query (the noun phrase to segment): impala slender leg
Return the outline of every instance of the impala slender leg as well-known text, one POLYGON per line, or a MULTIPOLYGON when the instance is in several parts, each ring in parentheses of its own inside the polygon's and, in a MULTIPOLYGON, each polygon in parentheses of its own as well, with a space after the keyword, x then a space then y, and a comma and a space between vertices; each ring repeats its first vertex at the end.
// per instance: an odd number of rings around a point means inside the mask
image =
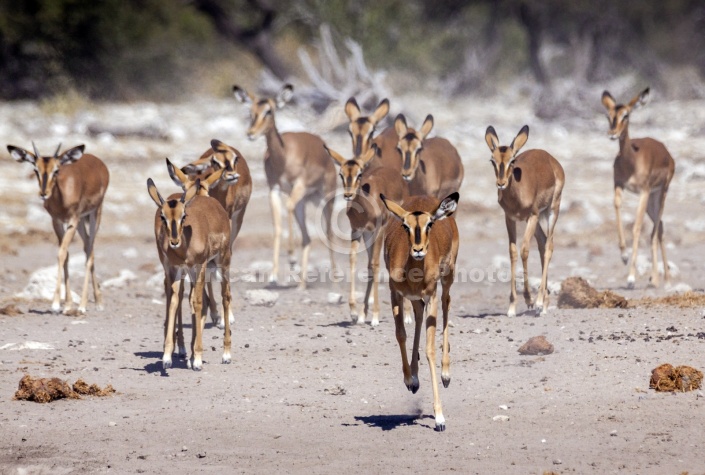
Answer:
MULTIPOLYGON (((231 362, 231 348, 232 340, 231 323, 229 317, 224 320, 224 336, 223 349, 222 364, 228 364, 231 362)), ((229 279, 225 278, 221 280, 221 292, 223 303, 223 309, 224 315, 228 315, 232 314, 231 309, 231 292, 229 279)), ((228 255, 224 256, 221 264, 223 269, 229 269, 230 267, 231 256, 229 254, 229 247, 228 249, 228 255)))
MULTIPOLYGON (((360 241, 354 237, 354 232, 351 238, 351 242, 349 258, 350 262, 350 286, 349 301, 350 317, 353 322, 359 323, 359 318, 357 310, 355 293, 356 269, 357 255, 359 247, 360 241)), ((363 315, 363 324, 364 322, 364 313, 363 315)))
POLYGON ((615 185, 614 205, 616 214, 616 219, 618 234, 618 239, 620 251, 621 258, 625 266, 628 262, 629 255, 626 249, 626 244, 623 226, 622 224, 621 209, 622 202, 623 188, 615 185))
POLYGON ((335 262, 334 240, 334 236, 332 222, 335 200, 335 195, 324 204, 323 214, 326 224, 326 229, 327 245, 329 252, 329 257, 331 265, 331 271, 334 275, 337 270, 337 266, 335 262))
POLYGON ((202 264, 197 274, 192 282, 192 286, 190 302, 191 306, 193 327, 193 332, 194 336, 192 342, 192 369, 199 372, 202 368, 202 360, 203 346, 202 339, 204 319, 202 304, 203 304, 203 293, 205 277, 206 264, 202 264))
POLYGON ((442 291, 441 300, 443 316, 443 335, 442 348, 443 352, 442 359, 442 370, 441 377, 444 387, 448 387, 451 379, 450 372, 450 358, 449 353, 450 349, 449 338, 449 309, 451 300, 449 291, 454 279, 454 272, 452 272, 449 277, 444 277, 441 283, 442 287, 442 291))
POLYGON ((182 280, 178 278, 174 279, 170 277, 165 279, 165 284, 170 287, 170 292, 167 301, 167 317, 165 323, 165 335, 164 350, 162 360, 162 365, 164 370, 171 368, 172 364, 172 354, 174 347, 174 328, 177 309, 179 303, 175 297, 181 295, 182 280))
POLYGON ((269 194, 274 230, 273 255, 273 262, 272 273, 270 277, 270 283, 277 284, 279 272, 279 258, 281 239, 282 228, 281 221, 281 211, 282 207, 281 198, 278 185, 271 189, 269 194))
POLYGON ((69 255, 68 248, 74 236, 80 219, 73 217, 69 222, 62 240, 58 255, 58 273, 57 284, 52 305, 52 310, 57 311, 60 307, 60 294, 62 279, 62 270, 65 283, 65 304, 63 312, 65 314, 70 313, 73 307, 73 300, 71 294, 69 283, 69 255))
MULTIPOLYGON (((289 257, 290 268, 293 269, 296 262, 294 254, 295 249, 295 245, 293 229, 293 224, 296 212, 296 209, 305 196, 306 186, 302 180, 297 180, 294 184, 286 204, 289 221, 288 251, 289 257)), ((302 243, 302 248, 306 245, 302 243)), ((306 272, 302 268, 302 273, 306 272)), ((301 226, 300 221, 298 226, 301 226)))
POLYGON ((518 259, 518 255, 516 243, 516 223, 509 216, 505 214, 505 221, 508 233, 509 243, 510 265, 510 270, 511 276, 510 281, 510 304, 507 313, 507 317, 516 317, 516 301, 517 297, 516 292, 516 263, 518 259))
POLYGON ((633 236, 632 253, 629 274, 627 280, 627 288, 634 288, 636 272, 636 262, 640 235, 646 209, 650 192, 646 190, 640 193, 639 204, 637 210, 636 217, 633 229, 633 236))
POLYGON ((211 317, 212 323, 218 327, 216 328, 222 329, 224 328, 223 317, 218 312, 218 307, 216 298, 212 283, 212 279, 214 278, 213 274, 210 271, 208 274, 208 280, 205 286, 206 296, 204 300, 211 317))
POLYGON ((412 318, 413 313, 413 309, 411 303, 411 301, 407 299, 403 299, 404 317, 404 323, 408 325, 412 324, 414 321, 413 316, 412 318))
POLYGON ((431 383, 433 392, 435 425, 437 431, 445 431, 445 419, 443 414, 437 379, 435 363, 436 352, 435 347, 435 337, 437 322, 438 299, 437 292, 434 292, 430 299, 428 307, 428 314, 426 318, 426 354, 431 376, 431 383))
MULTIPOLYGON (((100 226, 102 218, 102 203, 97 208, 94 214, 91 214, 89 224, 89 234, 91 241, 91 250, 93 255, 94 249, 94 245, 98 230, 100 226)), ((91 268, 91 276, 95 301, 97 310, 103 310, 103 301, 102 294, 99 283, 95 276, 95 272, 94 259, 91 268)))
POLYGON ((182 278, 178 294, 178 304, 176 316, 176 330, 177 352, 177 356, 181 359, 186 359, 187 355, 187 349, 186 351, 183 323, 183 300, 185 285, 184 281, 182 278))
MULTIPOLYGON (((533 309, 534 303, 531 294, 528 271, 528 260, 531 242, 531 238, 534 234, 538 223, 538 215, 531 215, 527 221, 526 228, 522 243, 521 254, 524 276, 524 293, 523 293, 526 305, 529 309, 533 309)), ((539 293, 542 291, 539 288, 539 293)))
MULTIPOLYGON (((548 291, 547 287, 548 277, 548 272, 554 248, 554 240, 553 242, 555 228, 560 210, 560 205, 562 189, 562 183, 560 187, 557 186, 551 207, 551 211, 548 215, 546 235, 547 235, 546 246, 542 262, 542 276, 543 300, 539 310, 541 314, 546 314, 548 307, 548 291)), ((537 308, 540 306, 537 302, 537 308)))
POLYGON ((85 314, 87 307, 89 284, 89 282, 94 271, 94 256, 91 235, 86 228, 88 224, 87 222, 88 218, 82 218, 77 226, 77 230, 84 244, 85 264, 85 270, 84 281, 82 289, 81 298, 78 310, 81 314, 85 314))
POLYGON ((395 324, 395 333, 401 354, 402 362, 403 380, 408 390, 415 392, 418 390, 418 379, 414 382, 411 374, 406 347, 406 342, 407 336, 403 320, 401 305, 402 301, 401 297, 394 290, 390 288, 391 292, 391 302, 395 324))
POLYGON ((307 276, 308 264, 311 242, 306 226, 305 210, 306 200, 302 200, 297 203, 295 210, 295 216, 302 235, 302 248, 303 246, 301 265, 300 282, 298 286, 298 290, 305 290, 307 283, 307 276))
POLYGON ((380 257, 383 241, 383 235, 380 229, 376 230, 372 248, 372 252, 368 259, 368 265, 372 274, 372 282, 368 282, 368 287, 366 292, 365 307, 365 314, 369 313, 368 312, 370 285, 372 286, 373 296, 373 307, 371 325, 374 327, 379 325, 379 287, 380 257))
POLYGON ((654 224, 651 236, 652 272, 650 281, 650 285, 656 287, 659 285, 658 259, 658 248, 660 242, 663 261, 664 271, 664 279, 666 283, 670 283, 670 273, 668 269, 668 263, 665 252, 665 247, 662 242, 663 230, 663 226, 662 215, 665 202, 665 194, 663 190, 650 194, 647 206, 647 212, 654 224))
MULTIPOLYGON (((243 208, 233 214, 231 218, 231 227, 230 244, 229 248, 232 252, 233 245, 235 240, 241 229, 244 217, 246 210, 246 206, 243 206, 243 208)), ((232 293, 231 298, 230 311, 228 315, 231 327, 235 322, 235 318, 232 309, 233 306, 232 301, 232 293)), ((230 278, 230 274, 227 277, 228 281, 230 278)))
POLYGON ((419 352, 421 330, 423 325, 423 319, 427 306, 425 300, 412 300, 412 306, 414 310, 415 318, 415 323, 414 340, 412 350, 410 369, 411 369, 412 385, 410 389, 414 394, 418 391, 420 383, 418 378, 419 352))
MULTIPOLYGON (((541 283, 535 303, 538 315, 546 312, 547 302, 547 296, 546 285, 544 285, 543 276, 548 274, 544 273, 547 264, 545 260, 546 247, 547 237, 542 227, 542 223, 539 222, 535 229, 534 236, 537 242, 542 271, 541 283)), ((548 224, 545 224, 546 228, 548 228, 548 224)))

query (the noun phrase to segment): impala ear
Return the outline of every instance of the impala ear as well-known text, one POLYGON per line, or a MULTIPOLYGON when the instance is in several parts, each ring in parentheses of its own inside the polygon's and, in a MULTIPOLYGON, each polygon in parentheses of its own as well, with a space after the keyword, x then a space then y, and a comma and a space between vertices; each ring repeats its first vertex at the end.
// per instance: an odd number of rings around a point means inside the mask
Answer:
POLYGON ((636 96, 630 101, 629 106, 632 109, 636 109, 641 106, 646 105, 649 99, 650 89, 648 86, 646 89, 636 96))
POLYGON ((488 146, 491 152, 494 152, 499 146, 499 140, 494 128, 492 126, 488 126, 486 130, 485 139, 488 146))
POLYGON ((236 85, 233 85, 233 91, 234 97, 240 102, 244 104, 249 105, 254 101, 254 97, 247 92, 247 91, 236 85))
POLYGON ((180 199, 181 203, 185 203, 185 207, 189 205, 193 199, 197 196, 201 185, 201 180, 200 178, 196 180, 193 186, 186 190, 185 190, 180 199))
POLYGON ((166 157, 166 164, 169 175, 173 182, 178 186, 184 189, 189 180, 186 174, 180 169, 174 166, 172 162, 166 157))
POLYGON ((28 162, 34 165, 36 162, 36 156, 30 152, 22 148, 10 145, 7 145, 7 149, 10 154, 12 158, 18 162, 28 162))
POLYGON ((211 163, 210 156, 208 161, 200 162, 200 161, 185 165, 185 166, 181 167, 181 171, 185 174, 196 174, 201 172, 208 168, 211 163))
POLYGON ((390 107, 389 100, 385 98, 379 104, 372 115, 371 114, 371 119, 374 124, 376 124, 383 119, 389 112, 390 107))
POLYGON ((378 149, 377 145, 373 143, 370 149, 364 154, 357 159, 362 168, 365 168, 369 163, 377 154, 378 149))
POLYGON ((376 143, 372 142, 371 147, 374 151, 376 156, 381 157, 382 152, 378 145, 376 143))
POLYGON ((281 108, 292 99, 293 95, 293 86, 290 84, 285 84, 278 94, 275 100, 277 108, 281 108))
POLYGON ((602 94, 601 100, 603 105, 608 111, 614 109, 616 105, 616 102, 609 92, 606 89, 602 94))
POLYGON ((405 118, 403 114, 399 114, 396 118, 394 124, 395 130, 397 134, 400 139, 406 135, 408 131, 407 123, 405 118))
POLYGON ((360 109, 354 97, 350 97, 346 103, 344 109, 347 116, 351 122, 355 121, 359 118, 361 114, 360 109))
POLYGON ((224 168, 220 168, 209 175, 203 182, 203 183, 206 187, 208 189, 214 184, 220 180, 225 170, 224 168))
POLYGON ((430 133, 433 128, 434 124, 434 120, 432 115, 430 114, 429 114, 424 121, 419 131, 420 137, 421 135, 421 140, 425 139, 426 136, 430 133))
POLYGON ((324 148, 328 154, 338 165, 342 166, 343 164, 347 162, 347 160, 343 156, 336 152, 330 149, 324 143, 324 148))
POLYGON ((152 179, 148 177, 147 184, 148 192, 150 196, 156 205, 161 208, 164 203, 164 200, 158 191, 152 179))
POLYGON ((387 209, 394 215, 400 219, 403 220, 406 215, 409 213, 405 210, 399 205, 395 201, 387 200, 383 194, 380 194, 380 198, 384 204, 387 209))
POLYGON ((432 219, 435 221, 441 220, 453 214, 457 208, 459 197, 459 192, 454 192, 442 201, 439 206, 433 214, 432 219))
MULTIPOLYGON (((83 156, 85 145, 79 145, 68 150, 63 153, 60 157, 60 161, 61 165, 73 163, 79 160, 83 156)), ((57 151, 58 154, 58 148, 57 151)))
POLYGON ((516 155, 519 151, 526 143, 528 139, 529 133, 529 129, 528 125, 524 125, 518 134, 511 143, 510 147, 513 151, 513 155, 516 155))

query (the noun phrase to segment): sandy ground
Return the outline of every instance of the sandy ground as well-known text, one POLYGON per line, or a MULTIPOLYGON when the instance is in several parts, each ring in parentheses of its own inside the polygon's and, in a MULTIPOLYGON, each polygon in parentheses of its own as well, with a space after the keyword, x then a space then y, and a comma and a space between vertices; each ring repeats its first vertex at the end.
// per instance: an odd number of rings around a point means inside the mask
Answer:
MULTIPOLYGON (((252 306, 243 299, 246 291, 266 287, 255 279, 270 261, 271 228, 261 161, 264 143, 245 141, 243 110, 231 99, 170 106, 146 104, 99 106, 75 115, 47 115, 35 104, 0 104, 6 123, 0 126, 0 142, 29 147, 34 138, 42 151, 81 142, 110 165, 111 181, 96 250, 96 269, 103 282, 123 276, 104 287, 106 310, 75 317, 51 314, 47 299, 17 299, 36 270, 55 264, 57 246, 28 167, 14 163, 6 154, 0 162, 0 191, 4 205, 0 213, 0 289, 3 305, 14 301, 21 315, 0 315, 0 467, 3 473, 336 473, 354 468, 361 473, 426 473, 432 471, 470 473, 705 473, 705 400, 701 391, 677 394, 655 392, 648 388, 651 369, 665 362, 705 369, 705 315, 702 308, 652 307, 606 310, 560 310, 553 293, 549 314, 536 318, 520 301, 516 318, 505 317, 510 284, 487 276, 491 270, 499 276, 508 263, 506 233, 482 134, 492 124, 507 143, 525 122, 532 126, 528 147, 547 148, 563 163, 567 178, 550 277, 555 289, 566 276, 581 275, 599 289, 611 289, 633 300, 689 287, 702 292, 705 217, 704 161, 705 104, 655 102, 633 117, 632 136, 654 135, 666 143, 678 164, 665 215, 668 256, 675 271, 673 289, 647 289, 647 275, 639 276, 635 290, 625 289, 627 270, 619 258, 612 205, 611 164, 618 145, 605 137, 606 121, 596 106, 594 120, 575 119, 566 123, 544 123, 532 118, 527 98, 515 97, 513 110, 498 110, 490 100, 467 99, 446 103, 440 98, 420 99, 414 96, 396 99, 420 118, 433 111, 439 133, 457 144, 466 168, 458 220, 461 236, 459 266, 468 276, 486 275, 454 284, 451 294, 451 385, 441 391, 447 431, 434 432, 430 375, 422 354, 419 392, 411 395, 404 386, 386 286, 381 287, 382 323, 376 328, 349 322, 346 284, 316 281, 305 292, 280 287, 274 307, 252 306), (182 360, 166 373, 161 368, 164 298, 151 227, 154 207, 146 193, 145 180, 151 175, 162 189, 173 189, 162 163, 167 155, 179 164, 198 156, 215 136, 242 149, 255 176, 255 190, 234 255, 233 268, 251 278, 233 283, 235 321, 232 365, 221 365, 222 331, 208 324, 204 339, 204 370, 199 373, 188 370, 182 360), (112 397, 37 403, 11 400, 23 374, 112 385, 118 392, 112 397), (172 134, 171 142, 85 136, 85 125, 93 121, 159 124, 172 134), (534 335, 543 335, 556 346, 548 356, 520 356, 516 349, 534 335), (343 294, 343 304, 327 304, 331 292, 343 294)), ((329 145, 343 152, 350 150, 347 136, 316 123, 329 145)), ((323 272, 329 264, 323 243, 315 241, 311 261, 314 272, 323 272)), ((72 245, 72 289, 80 290, 80 244, 72 245)), ((297 129, 307 118, 295 110, 282 115, 282 123, 297 129)), ((648 272, 647 234, 650 222, 642 234, 640 269, 648 272)), ((637 199, 630 195, 624 206, 625 223, 631 226, 637 199)), ((532 248, 530 276, 539 277, 538 253, 532 248)), ((336 263, 347 270, 348 255, 340 253, 336 263)))

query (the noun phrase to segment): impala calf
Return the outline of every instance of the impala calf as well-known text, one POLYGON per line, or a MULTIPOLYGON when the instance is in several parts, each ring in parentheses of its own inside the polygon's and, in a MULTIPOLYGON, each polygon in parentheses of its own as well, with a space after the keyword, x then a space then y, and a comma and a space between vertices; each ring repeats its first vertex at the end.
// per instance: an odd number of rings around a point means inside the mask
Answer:
POLYGON ((379 260, 383 239, 382 227, 386 224, 389 213, 379 197, 383 194, 393 201, 402 202, 407 196, 406 186, 398 171, 384 167, 378 167, 371 170, 366 169, 377 154, 377 148, 375 144, 363 155, 349 160, 332 150, 326 148, 331 157, 340 167, 340 174, 344 191, 344 198, 348 203, 346 214, 350 222, 351 230, 350 269, 350 290, 349 299, 350 313, 352 320, 359 324, 363 324, 369 312, 369 299, 373 291, 373 305, 371 325, 376 327, 379 323, 379 260), (368 268, 367 285, 364 300, 364 310, 358 313, 355 294, 355 269, 359 244, 362 239, 368 254, 368 268))
POLYGON ((448 387, 450 380, 450 365, 448 331, 450 288, 454 280, 459 241, 457 225, 451 216, 456 209, 459 195, 456 191, 440 202, 432 197, 410 197, 403 207, 392 201, 380 196, 386 207, 396 217, 385 227, 385 260, 390 278, 391 303, 396 327, 396 336, 401 353, 404 382, 409 390, 416 393, 419 388, 418 367, 420 333, 425 309, 426 313, 426 354, 431 376, 434 404, 435 427, 439 432, 446 429, 437 383, 435 361, 435 338, 438 304, 437 289, 439 280, 442 288, 441 300, 443 316, 442 369, 441 377, 444 387, 448 387), (411 365, 409 365, 406 347, 406 332, 403 321, 402 298, 411 299, 415 318, 415 326, 411 365))
MULTIPOLYGON (((335 169, 324 148, 324 142, 320 137, 306 132, 298 132, 278 133, 275 122, 275 110, 283 107, 293 97, 293 86, 286 84, 275 98, 257 98, 238 86, 232 87, 237 100, 250 106, 251 121, 247 133, 249 140, 255 140, 264 134, 266 140, 267 148, 264 161, 265 172, 270 190, 270 204, 272 211, 274 227, 274 241, 273 268, 270 280, 276 284, 279 270, 279 256, 281 236, 281 191, 289 195, 286 205, 289 219, 289 256, 291 265, 295 262, 294 258, 293 221, 295 217, 302 235, 302 248, 301 271, 299 289, 305 289, 307 268, 311 242, 306 225, 305 206, 308 201, 323 206, 323 216, 326 223, 327 238, 330 244, 333 238, 331 221, 335 198, 336 176, 335 169)), ((334 252, 329 244, 329 252, 332 270, 335 271, 334 252)))
MULTIPOLYGON (((162 361, 164 370, 172 366, 172 353, 174 349, 174 329, 177 312, 183 292, 183 271, 189 272, 192 284, 189 300, 192 314, 192 340, 191 345, 192 355, 188 365, 195 371, 202 369, 202 336, 204 325, 203 299, 207 268, 209 264, 224 269, 229 269, 231 256, 230 245, 230 228, 227 214, 220 204, 212 198, 195 194, 187 200, 187 192, 172 195, 165 201, 150 178, 147 182, 148 192, 157 206, 154 222, 155 236, 159 257, 165 272, 166 308, 164 351, 162 361)), ((224 320, 224 342, 222 362, 228 364, 231 360, 231 336, 229 319, 224 320)), ((226 278, 221 281, 221 289, 224 315, 229 315, 231 299, 229 280, 226 278)), ((200 188, 200 181, 194 184, 195 191, 200 188)))
POLYGON ((12 157, 19 162, 27 162, 32 165, 40 187, 40 196, 44 203, 44 207, 52 218, 52 224, 60 246, 58 256, 58 276, 51 309, 55 312, 60 311, 62 275, 65 286, 64 298, 65 302, 64 313, 69 315, 73 310, 73 303, 69 283, 69 255, 68 248, 77 230, 83 242, 86 259, 84 282, 78 312, 86 313, 88 294, 88 280, 92 280, 94 296, 98 309, 102 309, 102 296, 99 284, 95 277, 94 258, 94 243, 101 219, 103 201, 109 182, 109 172, 104 163, 94 155, 83 153, 86 146, 80 145, 60 153, 60 144, 52 156, 41 156, 33 143, 34 153, 11 145, 6 146, 12 157))
POLYGON ((459 190, 464 176, 464 169, 459 155, 456 149, 448 140, 438 137, 426 139, 434 124, 433 116, 429 114, 418 131, 408 127, 404 116, 400 114, 395 120, 394 126, 398 137, 398 151, 403 159, 401 172, 403 177, 409 184, 409 191, 411 195, 428 195, 441 199, 454 191, 459 190))
MULTIPOLYGON (((214 138, 211 142, 211 148, 205 151, 199 159, 183 167, 179 171, 170 169, 170 174, 175 183, 185 189, 198 178, 208 182, 207 188, 208 194, 219 202, 229 216, 231 225, 230 240, 231 250, 237 236, 240 231, 252 190, 252 180, 246 160, 238 150, 214 138)), ((215 298, 209 298, 212 321, 221 329, 224 329, 223 317, 218 314, 215 298)), ((208 295, 213 296, 212 284, 209 280, 207 287, 208 295)), ((229 316, 231 326, 235 322, 232 312, 229 316)))
POLYGON ((638 243, 645 212, 649 215, 654 224, 651 237, 652 272, 649 283, 654 286, 659 285, 658 258, 658 247, 660 243, 666 285, 670 283, 670 274, 663 237, 663 223, 662 218, 666 196, 675 170, 675 164, 673 158, 662 143, 651 138, 630 139, 628 131, 630 112, 646 103, 649 95, 649 87, 625 105, 617 103, 608 91, 602 93, 602 103, 606 109, 610 127, 608 133, 611 139, 619 141, 619 152, 614 163, 614 184, 615 194, 614 203, 617 221, 619 244, 623 262, 627 263, 629 259, 621 219, 621 208, 623 189, 639 194, 639 202, 633 228, 633 237, 631 257, 627 286, 632 289, 635 283, 638 243))
POLYGON ((398 137, 393 127, 388 127, 373 139, 373 134, 378 123, 386 117, 389 111, 389 103, 388 99, 383 99, 372 114, 368 116, 363 116, 355 98, 351 97, 346 103, 345 112, 350 121, 348 131, 352 138, 353 156, 360 157, 367 153, 374 143, 377 147, 377 158, 369 162, 367 166, 369 170, 382 166, 401 172, 402 163, 401 157, 397 149, 398 137))
POLYGON ((534 306, 529 285, 528 268, 528 259, 531 237, 536 236, 543 272, 536 302, 536 309, 539 314, 546 314, 548 306, 548 294, 547 289, 548 269, 553 250, 553 238, 555 225, 559 214, 561 195, 565 180, 563 168, 555 158, 543 150, 533 149, 516 155, 528 140, 529 128, 525 125, 509 146, 500 146, 498 137, 493 127, 489 126, 486 131, 485 139, 492 154, 490 160, 494 168, 498 193, 498 201, 505 213, 505 221, 509 238, 509 249, 511 264, 511 282, 510 303, 507 316, 512 317, 516 315, 516 262, 518 258, 516 243, 516 221, 527 221, 521 249, 521 255, 523 267, 524 293, 525 302, 531 310, 534 306))

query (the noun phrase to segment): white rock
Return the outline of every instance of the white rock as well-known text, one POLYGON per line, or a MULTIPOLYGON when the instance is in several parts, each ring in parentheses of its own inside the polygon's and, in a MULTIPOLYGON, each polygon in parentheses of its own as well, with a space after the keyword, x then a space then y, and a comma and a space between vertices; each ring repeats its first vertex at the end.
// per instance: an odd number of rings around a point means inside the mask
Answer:
POLYGON ((135 258, 139 256, 139 254, 138 250, 134 247, 129 247, 122 251, 121 256, 127 258, 135 258))
POLYGON ((681 282, 680 283, 672 285, 666 287, 665 290, 672 293, 683 293, 688 292, 692 290, 692 287, 685 283, 681 282))
MULTIPOLYGON (((31 274, 27 286, 19 293, 15 295, 18 298, 25 299, 52 300, 54 295, 58 273, 58 264, 52 266, 40 268, 31 274)), ((69 262, 69 280, 72 284, 73 288, 81 288, 85 269, 85 257, 82 253, 78 255, 70 257, 69 262)), ((81 300, 76 292, 72 290, 71 294, 74 302, 81 300)), ((64 294, 64 286, 62 283, 61 290, 62 299, 64 294)))
POLYGON ((505 415, 497 415, 493 417, 493 421, 500 421, 502 422, 509 421, 509 416, 505 415))
POLYGON ((329 292, 327 295, 327 303, 333 305, 337 305, 342 304, 343 300, 343 296, 341 294, 333 292, 329 292))
POLYGON ((509 409, 507 405, 500 405, 499 408, 506 411, 507 410, 509 409))
POLYGON ((105 281, 101 284, 103 288, 121 288, 125 286, 129 282, 136 280, 137 276, 131 271, 127 269, 120 270, 119 276, 105 281))
POLYGON ((256 306, 260 306, 271 307, 278 301, 279 293, 264 289, 257 289, 255 290, 250 290, 246 291, 245 296, 245 300, 251 305, 256 306))

